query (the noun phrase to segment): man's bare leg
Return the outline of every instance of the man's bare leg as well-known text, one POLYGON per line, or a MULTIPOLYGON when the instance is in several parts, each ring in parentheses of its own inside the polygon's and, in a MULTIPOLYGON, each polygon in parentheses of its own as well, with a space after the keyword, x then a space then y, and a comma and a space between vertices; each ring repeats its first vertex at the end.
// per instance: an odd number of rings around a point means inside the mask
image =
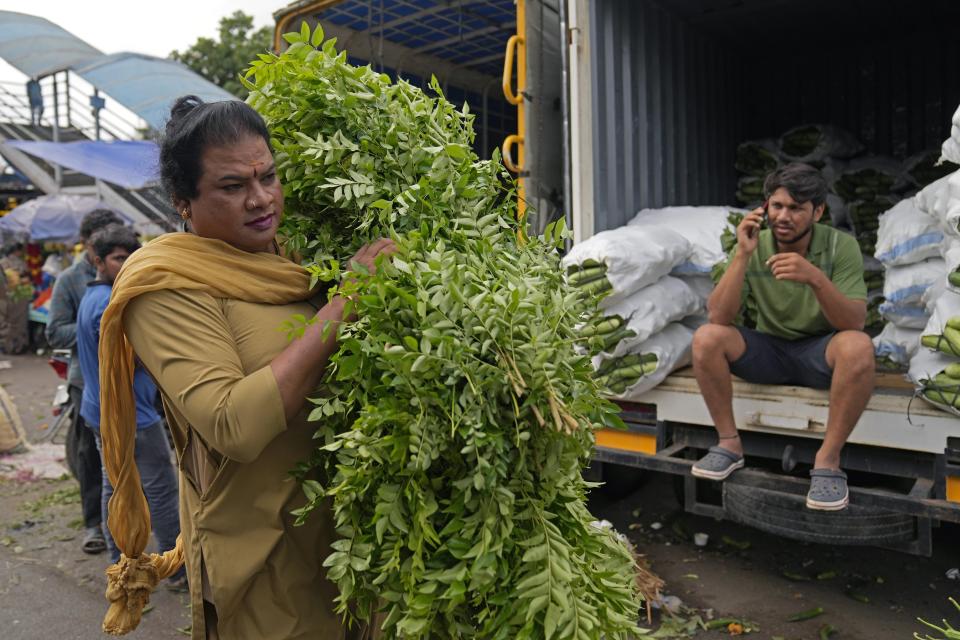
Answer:
POLYGON ((746 343, 738 330, 734 326, 714 324, 707 324, 700 327, 694 335, 692 348, 694 373, 702 395, 712 418, 720 438, 719 446, 741 456, 743 455, 742 443, 738 437, 732 406, 732 376, 730 370, 730 363, 740 358, 746 350, 746 343))
POLYGON ((840 470, 840 452, 860 418, 874 389, 875 367, 873 342, 865 333, 858 331, 841 331, 832 338, 826 349, 826 361, 833 371, 830 393, 829 411, 825 437, 815 459, 815 468, 840 470))

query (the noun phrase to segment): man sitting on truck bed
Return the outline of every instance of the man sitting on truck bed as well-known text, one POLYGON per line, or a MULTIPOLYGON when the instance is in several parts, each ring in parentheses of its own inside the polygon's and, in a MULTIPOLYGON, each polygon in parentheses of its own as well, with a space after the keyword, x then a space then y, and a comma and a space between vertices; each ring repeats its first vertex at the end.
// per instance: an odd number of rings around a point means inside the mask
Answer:
POLYGON ((824 214, 827 185, 819 171, 808 165, 793 162, 771 173, 764 182, 765 205, 747 214, 737 228, 737 242, 721 272, 722 276, 708 302, 709 323, 698 329, 693 341, 693 366, 698 384, 719 435, 719 443, 691 468, 694 476, 720 481, 744 465, 743 448, 733 415, 731 373, 751 383, 803 386, 830 390, 829 414, 824 439, 816 455, 806 502, 808 509, 839 510, 846 507, 850 499, 845 475, 840 469, 840 452, 867 404, 874 385, 874 348, 871 340, 863 331, 866 314, 866 291, 861 253, 855 238, 818 222, 824 214), (742 326, 742 312, 746 307, 756 312, 756 330, 742 326), (770 228, 761 229, 767 216, 770 228))

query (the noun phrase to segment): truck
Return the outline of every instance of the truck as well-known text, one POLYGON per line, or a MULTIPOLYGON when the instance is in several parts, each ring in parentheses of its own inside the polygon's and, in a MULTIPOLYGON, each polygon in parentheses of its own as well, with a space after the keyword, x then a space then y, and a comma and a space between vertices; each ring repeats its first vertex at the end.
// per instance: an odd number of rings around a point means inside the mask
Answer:
MULTIPOLYGON (((384 0, 377 10, 362 0, 297 1, 276 13, 278 34, 299 28, 299 20, 322 24, 355 59, 420 83, 434 72, 451 99, 467 101, 478 118, 478 152, 487 156, 496 145, 520 183, 520 205, 534 232, 563 215, 575 243, 625 224, 640 209, 679 205, 732 204, 737 182, 733 161, 738 142, 774 136, 805 122, 834 125, 853 132, 872 153, 901 157, 938 146, 949 135, 951 115, 960 102, 960 47, 950 29, 960 18, 960 5, 932 0, 835 3, 827 0, 494 0, 461 3, 384 0)), ((870 545, 930 556, 933 529, 943 522, 960 522, 960 420, 914 397, 914 387, 899 374, 879 373, 876 390, 845 448, 841 465, 850 475, 851 506, 843 512, 816 512, 805 509, 806 475, 824 433, 829 402, 826 391, 734 381, 734 412, 749 464, 721 484, 694 479, 689 468, 717 438, 692 372, 683 368, 634 401, 620 403, 627 430, 599 430, 590 474, 625 488, 638 473, 671 473, 682 506, 688 512, 732 520, 785 537, 820 543, 870 545)))

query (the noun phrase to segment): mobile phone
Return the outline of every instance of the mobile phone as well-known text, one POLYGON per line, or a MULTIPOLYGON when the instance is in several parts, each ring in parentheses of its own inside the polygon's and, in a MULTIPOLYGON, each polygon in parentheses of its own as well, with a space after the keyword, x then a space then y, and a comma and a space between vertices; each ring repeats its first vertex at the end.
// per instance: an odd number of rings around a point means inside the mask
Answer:
POLYGON ((755 233, 760 231, 767 225, 768 219, 768 212, 769 200, 765 200, 762 205, 763 213, 759 228, 750 232, 750 237, 753 238, 755 233))

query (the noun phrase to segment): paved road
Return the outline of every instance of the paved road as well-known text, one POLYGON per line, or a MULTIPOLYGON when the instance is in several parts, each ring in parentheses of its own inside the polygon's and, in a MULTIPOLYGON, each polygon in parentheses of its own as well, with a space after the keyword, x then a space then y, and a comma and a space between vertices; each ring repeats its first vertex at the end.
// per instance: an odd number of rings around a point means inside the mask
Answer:
MULTIPOLYGON (((52 558, 34 558, 0 547, 0 636, 6 640, 103 640, 106 636, 100 631, 98 622, 107 610, 101 585, 92 581, 80 582, 51 564, 52 558)), ((127 637, 132 639, 155 640, 185 637, 175 629, 188 624, 184 617, 189 610, 180 603, 180 596, 161 591, 153 596, 154 609, 146 614, 139 628, 127 637)))
MULTIPOLYGON (((49 495, 76 490, 75 480, 58 481, 21 482, 0 481, 0 640, 102 640, 107 637, 100 630, 100 623, 106 610, 104 570, 108 563, 106 555, 88 556, 79 550, 80 534, 76 527, 81 510, 75 496, 38 509, 26 506, 49 495)), ((0 356, 13 366, 0 369, 0 383, 14 399, 26 431, 32 441, 41 436, 51 421, 50 403, 59 380, 42 356, 0 356)), ((132 640, 167 640, 186 637, 176 630, 189 624, 189 612, 185 596, 170 593, 160 589, 152 596, 153 609, 146 614, 139 628, 128 636, 132 640)))

